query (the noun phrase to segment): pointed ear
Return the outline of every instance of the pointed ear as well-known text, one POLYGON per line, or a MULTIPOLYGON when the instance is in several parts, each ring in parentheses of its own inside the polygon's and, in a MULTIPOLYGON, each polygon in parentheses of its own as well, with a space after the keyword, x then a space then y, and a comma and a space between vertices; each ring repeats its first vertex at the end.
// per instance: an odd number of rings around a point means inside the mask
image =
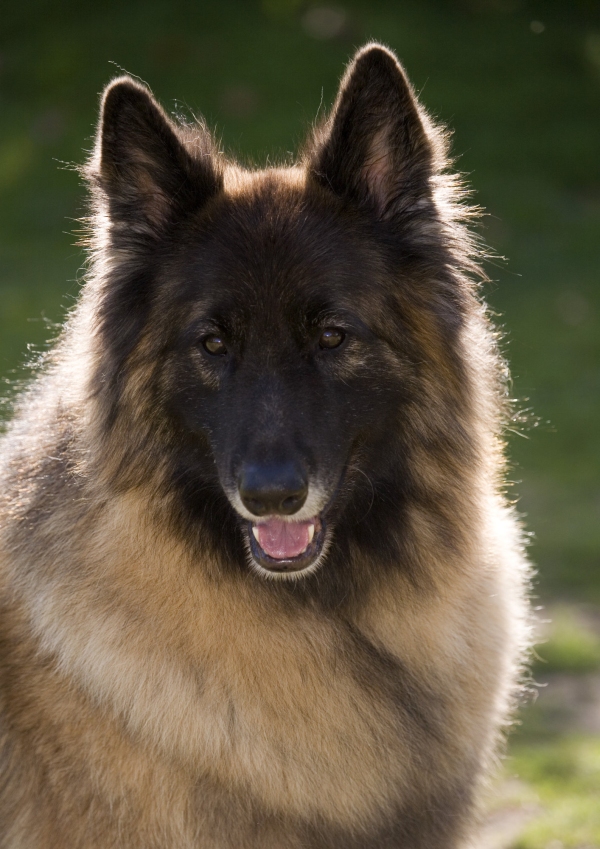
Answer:
POLYGON ((169 223, 179 216, 198 208, 220 189, 221 182, 215 163, 213 142, 206 128, 200 125, 188 131, 175 126, 145 87, 126 76, 113 81, 106 89, 102 99, 101 114, 94 153, 85 173, 108 203, 111 222, 124 225, 133 232, 142 232, 146 235, 157 235, 169 223))
POLYGON ((393 53, 379 44, 370 44, 360 50, 349 65, 344 76, 330 117, 316 132, 309 167, 316 179, 339 195, 371 208, 380 219, 388 219, 415 209, 425 210, 431 196, 429 178, 444 167, 444 140, 442 134, 436 130, 418 102, 402 67, 393 53))

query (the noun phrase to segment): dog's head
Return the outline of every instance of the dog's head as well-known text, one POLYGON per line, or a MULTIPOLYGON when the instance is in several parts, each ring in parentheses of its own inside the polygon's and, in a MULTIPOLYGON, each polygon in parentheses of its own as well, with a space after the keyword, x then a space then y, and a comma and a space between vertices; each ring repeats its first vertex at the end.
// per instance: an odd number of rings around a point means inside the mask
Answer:
POLYGON ((445 464, 461 440, 463 456, 468 446, 459 415, 468 391, 458 339, 470 296, 458 270, 466 260, 464 235, 454 220, 443 176, 445 139, 423 112, 395 56, 379 45, 360 50, 346 71, 331 116, 315 130, 302 158, 294 167, 252 172, 228 162, 218 153, 204 125, 175 126, 144 87, 127 78, 115 80, 105 91, 96 149, 87 170, 95 199, 95 268, 93 281, 97 363, 93 384, 107 464, 116 486, 154 484, 158 495, 169 500, 175 521, 189 539, 212 536, 236 568, 252 567, 263 576, 296 577, 309 575, 324 561, 343 572, 357 547, 384 562, 398 562, 404 502, 426 498, 414 470, 415 444, 445 464))

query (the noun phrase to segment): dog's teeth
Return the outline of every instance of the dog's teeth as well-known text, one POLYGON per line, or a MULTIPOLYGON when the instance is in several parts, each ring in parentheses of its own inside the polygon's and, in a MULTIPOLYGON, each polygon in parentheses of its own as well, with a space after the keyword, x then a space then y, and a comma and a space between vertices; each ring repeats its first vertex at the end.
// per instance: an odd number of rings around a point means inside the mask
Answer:
POLYGON ((311 524, 308 529, 308 539, 309 545, 312 541, 314 536, 315 527, 314 524, 311 524))
POLYGON ((255 525, 253 525, 252 528, 252 532, 256 540, 259 541, 259 536, 258 527, 255 525))

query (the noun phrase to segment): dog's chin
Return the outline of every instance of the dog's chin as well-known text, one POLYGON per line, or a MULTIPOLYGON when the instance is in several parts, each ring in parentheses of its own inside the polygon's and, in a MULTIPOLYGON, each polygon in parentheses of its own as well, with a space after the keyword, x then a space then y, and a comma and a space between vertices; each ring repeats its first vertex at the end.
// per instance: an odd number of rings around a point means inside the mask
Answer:
MULTIPOLYGON (((277 552, 272 544, 269 552, 260 543, 261 536, 260 525, 266 526, 269 521, 246 522, 245 531, 247 546, 251 560, 251 564, 255 571, 267 578, 295 580, 300 579, 315 571, 323 560, 327 546, 327 526, 323 516, 316 516, 309 522, 301 523, 309 526, 307 534, 307 543, 305 547, 302 542, 296 548, 301 547, 300 551, 293 550, 293 554, 288 554, 282 545, 277 552)), ((288 528, 293 528, 294 522, 285 522, 288 528)))

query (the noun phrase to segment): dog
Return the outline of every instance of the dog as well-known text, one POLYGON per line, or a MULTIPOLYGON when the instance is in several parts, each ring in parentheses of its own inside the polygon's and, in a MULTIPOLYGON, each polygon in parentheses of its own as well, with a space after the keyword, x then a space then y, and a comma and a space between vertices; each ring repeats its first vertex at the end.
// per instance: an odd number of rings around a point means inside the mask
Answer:
POLYGON ((250 171, 225 158, 202 121, 189 126, 168 117, 146 87, 126 76, 115 80, 104 91, 95 148, 83 171, 90 187, 89 270, 80 298, 36 379, 19 399, 2 446, 0 508, 0 849, 392 849, 454 849, 473 839, 481 786, 492 767, 517 699, 529 637, 527 598, 528 570, 520 527, 503 489, 507 372, 477 286, 482 274, 460 182, 448 169, 447 133, 425 113, 394 53, 374 42, 359 50, 346 70, 332 111, 313 131, 294 165, 250 171))

